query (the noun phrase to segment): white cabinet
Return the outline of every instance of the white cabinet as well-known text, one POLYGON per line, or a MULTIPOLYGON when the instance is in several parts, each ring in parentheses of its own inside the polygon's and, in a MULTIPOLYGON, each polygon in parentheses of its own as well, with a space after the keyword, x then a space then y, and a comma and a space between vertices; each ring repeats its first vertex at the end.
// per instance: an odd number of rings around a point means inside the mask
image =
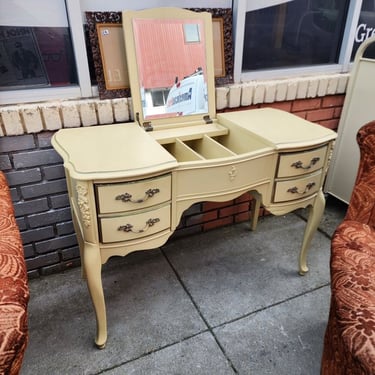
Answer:
POLYGON ((333 154, 330 168, 325 186, 325 191, 345 202, 348 203, 350 199, 356 177, 359 164, 359 149, 356 140, 356 136, 360 127, 369 122, 375 119, 375 37, 372 37, 363 43, 358 50, 356 57, 345 100, 338 131, 338 136, 333 154))

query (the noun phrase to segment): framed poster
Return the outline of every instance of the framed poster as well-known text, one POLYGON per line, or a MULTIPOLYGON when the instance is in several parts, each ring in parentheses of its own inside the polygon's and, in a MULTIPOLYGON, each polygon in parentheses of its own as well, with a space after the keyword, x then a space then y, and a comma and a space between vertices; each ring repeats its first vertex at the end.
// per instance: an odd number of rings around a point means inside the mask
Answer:
POLYGON ((188 9, 198 12, 204 11, 212 14, 213 27, 214 59, 215 79, 215 84, 218 86, 233 83, 233 52, 232 29, 232 9, 228 8, 190 8, 188 9))
POLYGON ((102 61, 104 78, 106 90, 125 89, 130 87, 128 72, 126 64, 125 46, 124 43, 123 32, 121 24, 100 23, 96 25, 100 51, 101 61, 102 61))
POLYGON ((92 57, 99 94, 100 99, 110 99, 131 96, 126 61, 125 49, 122 29, 121 12, 86 12, 87 28, 92 57))
POLYGON ((225 55, 223 39, 224 33, 224 27, 222 18, 212 18, 213 28, 213 35, 214 57, 214 61, 215 77, 225 77, 226 73, 225 68, 225 55))
POLYGON ((23 27, 1 26, 0 29, 0 86, 2 89, 21 88, 29 88, 49 85, 49 80, 44 66, 42 57, 32 27, 23 27))

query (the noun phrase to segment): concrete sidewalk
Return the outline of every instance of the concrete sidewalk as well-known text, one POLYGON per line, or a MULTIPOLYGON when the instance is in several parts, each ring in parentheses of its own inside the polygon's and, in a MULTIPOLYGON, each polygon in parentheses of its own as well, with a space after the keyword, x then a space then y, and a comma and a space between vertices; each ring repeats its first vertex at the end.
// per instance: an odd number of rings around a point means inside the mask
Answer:
POLYGON ((330 236, 345 214, 346 206, 329 196, 325 213, 318 232, 314 236, 308 259, 310 271, 303 277, 298 275, 297 259, 305 225, 305 210, 279 217, 269 216, 261 219, 255 232, 250 232, 248 223, 242 223, 193 236, 173 239, 160 249, 133 253, 123 258, 112 258, 103 267, 103 281, 107 307, 108 329, 108 342, 104 351, 94 348, 95 322, 94 313, 85 282, 80 277, 80 268, 30 281, 29 327, 30 337, 21 375, 94 374, 119 375, 219 374, 290 375, 319 375, 323 338, 328 315, 330 292, 329 279, 330 236))

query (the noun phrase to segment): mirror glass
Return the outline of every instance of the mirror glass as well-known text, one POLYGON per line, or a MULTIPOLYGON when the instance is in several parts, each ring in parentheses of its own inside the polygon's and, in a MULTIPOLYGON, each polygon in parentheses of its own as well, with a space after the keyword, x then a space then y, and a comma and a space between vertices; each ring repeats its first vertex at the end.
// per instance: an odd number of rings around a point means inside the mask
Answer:
POLYGON ((160 117, 166 117, 177 116, 208 112, 207 90, 203 23, 196 20, 187 20, 169 19, 163 20, 135 19, 133 26, 138 67, 138 74, 144 118, 149 119, 160 117))
POLYGON ((132 38, 127 34, 129 27, 124 29, 131 85, 132 99, 140 102, 139 107, 133 102, 135 112, 145 121, 164 119, 175 119, 187 116, 198 115, 202 117, 209 113, 209 97, 208 93, 213 73, 209 71, 207 61, 212 62, 207 55, 207 37, 213 34, 207 33, 207 15, 176 8, 176 13, 172 12, 173 8, 165 8, 164 11, 157 10, 153 16, 151 11, 123 12, 123 21, 124 25, 130 22, 132 38), (134 50, 134 56, 132 52, 132 46, 134 50))

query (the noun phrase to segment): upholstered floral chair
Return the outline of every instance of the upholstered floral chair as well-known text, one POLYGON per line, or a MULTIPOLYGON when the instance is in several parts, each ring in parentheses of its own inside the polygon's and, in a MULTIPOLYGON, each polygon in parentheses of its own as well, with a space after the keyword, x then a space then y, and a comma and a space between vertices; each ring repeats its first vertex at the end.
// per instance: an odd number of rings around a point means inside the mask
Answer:
POLYGON ((343 222, 337 228, 332 239, 331 248, 331 301, 329 318, 325 336, 321 371, 321 375, 350 375, 375 374, 375 120, 360 129, 357 135, 357 141, 360 148, 360 162, 356 181, 346 215, 343 222))
POLYGON ((9 190, 4 174, 0 170, 0 374, 9 375, 19 374, 28 339, 27 318, 27 308, 29 297, 29 292, 23 247, 20 234, 19 229, 15 220, 13 207, 9 190))

